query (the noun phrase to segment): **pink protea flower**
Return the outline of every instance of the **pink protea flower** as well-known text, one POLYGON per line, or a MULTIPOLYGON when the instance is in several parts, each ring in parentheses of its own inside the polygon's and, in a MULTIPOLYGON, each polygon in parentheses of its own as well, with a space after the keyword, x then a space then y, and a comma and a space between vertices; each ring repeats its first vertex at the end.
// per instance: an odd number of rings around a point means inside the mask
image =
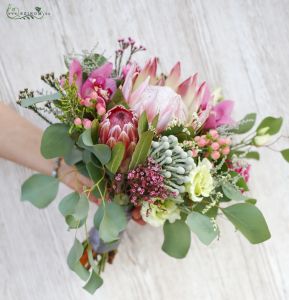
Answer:
POLYGON ((82 84, 82 68, 80 62, 74 58, 70 66, 69 73, 69 83, 75 82, 78 88, 78 92, 81 99, 80 103, 85 106, 89 107, 94 105, 99 115, 103 115, 106 111, 106 104, 110 99, 111 95, 113 94, 116 89, 116 85, 115 80, 111 78, 111 74, 113 69, 113 65, 109 62, 105 64, 91 72, 86 81, 82 84))
POLYGON ((210 92, 205 82, 200 85, 197 82, 197 74, 193 75, 183 82, 179 83, 181 72, 179 61, 172 69, 166 80, 163 76, 159 78, 156 76, 158 59, 154 58, 149 60, 141 71, 137 73, 136 66, 132 65, 127 74, 122 89, 123 94, 127 102, 139 117, 143 111, 146 111, 150 123, 156 115, 159 114, 158 132, 163 131, 174 118, 188 126, 200 127, 204 123, 210 112, 210 105, 212 97, 210 92), (200 107, 203 102, 208 103, 205 109, 201 111, 200 107))
POLYGON ((105 114, 101 123, 100 122, 99 142, 107 145, 112 148, 118 141, 124 143, 126 149, 126 153, 125 158, 132 154, 138 140, 138 133, 137 128, 138 124, 137 119, 135 115, 132 111, 128 110, 121 106, 116 106, 110 110, 105 114))

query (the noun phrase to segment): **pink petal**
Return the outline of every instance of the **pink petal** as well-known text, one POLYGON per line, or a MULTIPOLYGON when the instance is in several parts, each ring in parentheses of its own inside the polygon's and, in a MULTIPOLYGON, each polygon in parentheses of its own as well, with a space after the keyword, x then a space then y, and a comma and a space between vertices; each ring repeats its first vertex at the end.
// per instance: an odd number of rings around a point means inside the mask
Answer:
POLYGON ((165 82, 165 85, 171 87, 174 91, 177 88, 179 80, 181 75, 181 71, 180 62, 177 62, 173 68, 171 69, 170 73, 165 82))
POLYGON ((122 91, 124 98, 128 101, 130 94, 132 90, 133 80, 133 78, 136 72, 136 68, 137 66, 134 62, 133 64, 130 68, 126 76, 122 89, 122 91))
POLYGON ((69 70, 69 82, 70 86, 75 80, 75 82, 78 88, 78 90, 80 90, 82 83, 82 68, 80 63, 78 60, 74 59, 71 64, 69 70))
POLYGON ((113 64, 109 62, 107 63, 106 63, 100 67, 91 72, 90 76, 88 77, 95 78, 99 76, 106 78, 110 77, 113 69, 113 64))
POLYGON ((148 86, 149 85, 150 77, 146 77, 148 78, 139 86, 139 88, 132 93, 130 98, 129 99, 128 104, 132 105, 137 101, 140 96, 148 86))
POLYGON ((113 95, 114 91, 115 93, 116 88, 116 84, 115 80, 111 79, 112 78, 107 78, 105 81, 105 89, 110 89, 113 95))
POLYGON ((90 95, 94 90, 94 85, 91 79, 92 78, 88 78, 84 83, 82 86, 81 91, 81 97, 83 98, 90 97, 90 95))

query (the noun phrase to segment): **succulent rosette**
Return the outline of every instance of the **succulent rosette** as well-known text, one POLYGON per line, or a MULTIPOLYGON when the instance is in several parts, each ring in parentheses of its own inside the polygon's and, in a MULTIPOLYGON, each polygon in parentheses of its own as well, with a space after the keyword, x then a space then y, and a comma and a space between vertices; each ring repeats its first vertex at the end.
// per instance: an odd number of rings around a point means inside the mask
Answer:
MULTIPOLYGON (((154 227, 163 227, 164 239, 162 250, 172 257, 184 258, 189 250, 192 232, 202 243, 209 245, 219 237, 218 216, 223 215, 232 223, 233 227, 253 244, 262 243, 271 237, 264 217, 256 205, 256 200, 249 195, 249 172, 252 167, 248 160, 260 158, 259 149, 264 146, 270 149, 272 136, 278 134, 282 124, 282 118, 266 117, 256 126, 256 113, 250 113, 237 122, 232 119, 233 100, 224 100, 219 89, 212 92, 205 81, 199 81, 196 73, 185 80, 181 80, 181 65, 178 61, 168 74, 158 72, 158 58, 150 58, 142 68, 134 59, 135 54, 146 49, 142 46, 138 46, 133 39, 118 39, 119 48, 115 51, 115 62, 111 62, 101 54, 94 52, 68 55, 65 60, 69 71, 57 79, 52 72, 41 77, 55 92, 44 96, 26 89, 20 92, 19 104, 32 110, 49 123, 42 137, 41 152, 46 159, 55 159, 58 166, 64 162, 88 178, 93 185, 80 187, 80 192, 73 192, 60 201, 59 208, 69 229, 75 229, 77 234, 83 229, 86 239, 75 238, 67 260, 69 268, 87 283, 84 287, 91 294, 102 285, 101 273, 106 263, 112 263, 123 234, 130 219, 141 225, 148 224, 154 227), (87 231, 89 211, 94 213, 92 229, 87 231), (90 202, 92 195, 99 200, 90 202)), ((27 201, 40 208, 48 206, 56 196, 59 184, 56 170, 51 177, 36 173, 22 185, 22 200, 27 201)), ((281 154, 289 162, 289 149, 282 149, 281 154)))

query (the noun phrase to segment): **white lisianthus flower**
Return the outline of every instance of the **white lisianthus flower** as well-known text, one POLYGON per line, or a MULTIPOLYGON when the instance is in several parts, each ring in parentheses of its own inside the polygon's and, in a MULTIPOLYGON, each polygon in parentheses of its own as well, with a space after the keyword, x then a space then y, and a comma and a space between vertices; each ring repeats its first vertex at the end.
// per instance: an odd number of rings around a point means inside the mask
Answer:
POLYGON ((199 162, 198 166, 190 172, 189 176, 189 180, 190 179, 186 185, 186 189, 192 201, 198 202, 202 201, 203 197, 208 197, 211 193, 214 188, 214 184, 212 174, 211 176, 210 170, 212 169, 212 165, 208 159, 204 158, 201 162, 199 162))
POLYGON ((162 226, 165 222, 167 219, 170 223, 174 223, 177 219, 181 219, 180 215, 180 211, 176 204, 173 200, 167 199, 159 202, 158 205, 154 204, 151 204, 147 202, 143 202, 141 210, 141 215, 144 221, 155 227, 157 227, 162 226))

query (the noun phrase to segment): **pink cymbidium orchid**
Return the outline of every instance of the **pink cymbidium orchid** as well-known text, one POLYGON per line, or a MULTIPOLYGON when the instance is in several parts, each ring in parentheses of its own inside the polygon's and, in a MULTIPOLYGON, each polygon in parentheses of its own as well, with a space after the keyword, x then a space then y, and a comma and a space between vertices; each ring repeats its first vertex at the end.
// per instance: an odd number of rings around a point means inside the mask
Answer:
POLYGON ((143 111, 146 111, 150 123, 156 115, 159 114, 159 122, 156 130, 160 132, 167 128, 170 122, 175 119, 187 126, 191 126, 199 128, 205 121, 209 114, 211 107, 212 96, 205 82, 199 85, 197 82, 197 74, 190 77, 181 83, 179 83, 181 74, 181 69, 179 61, 171 70, 167 78, 156 76, 158 62, 157 58, 153 58, 148 61, 143 69, 139 72, 136 71, 136 67, 132 65, 127 75, 122 90, 124 97, 131 108, 140 116, 143 111), (203 102, 207 103, 205 109, 200 109, 203 102))
POLYGON ((106 104, 116 89, 116 85, 115 80, 111 78, 111 74, 113 69, 113 65, 109 62, 105 64, 91 72, 86 81, 82 85, 82 68, 80 62, 74 58, 70 66, 69 73, 69 84, 75 83, 78 89, 79 96, 81 99, 81 104, 89 107, 95 105, 99 115, 103 115, 106 111, 106 104))

